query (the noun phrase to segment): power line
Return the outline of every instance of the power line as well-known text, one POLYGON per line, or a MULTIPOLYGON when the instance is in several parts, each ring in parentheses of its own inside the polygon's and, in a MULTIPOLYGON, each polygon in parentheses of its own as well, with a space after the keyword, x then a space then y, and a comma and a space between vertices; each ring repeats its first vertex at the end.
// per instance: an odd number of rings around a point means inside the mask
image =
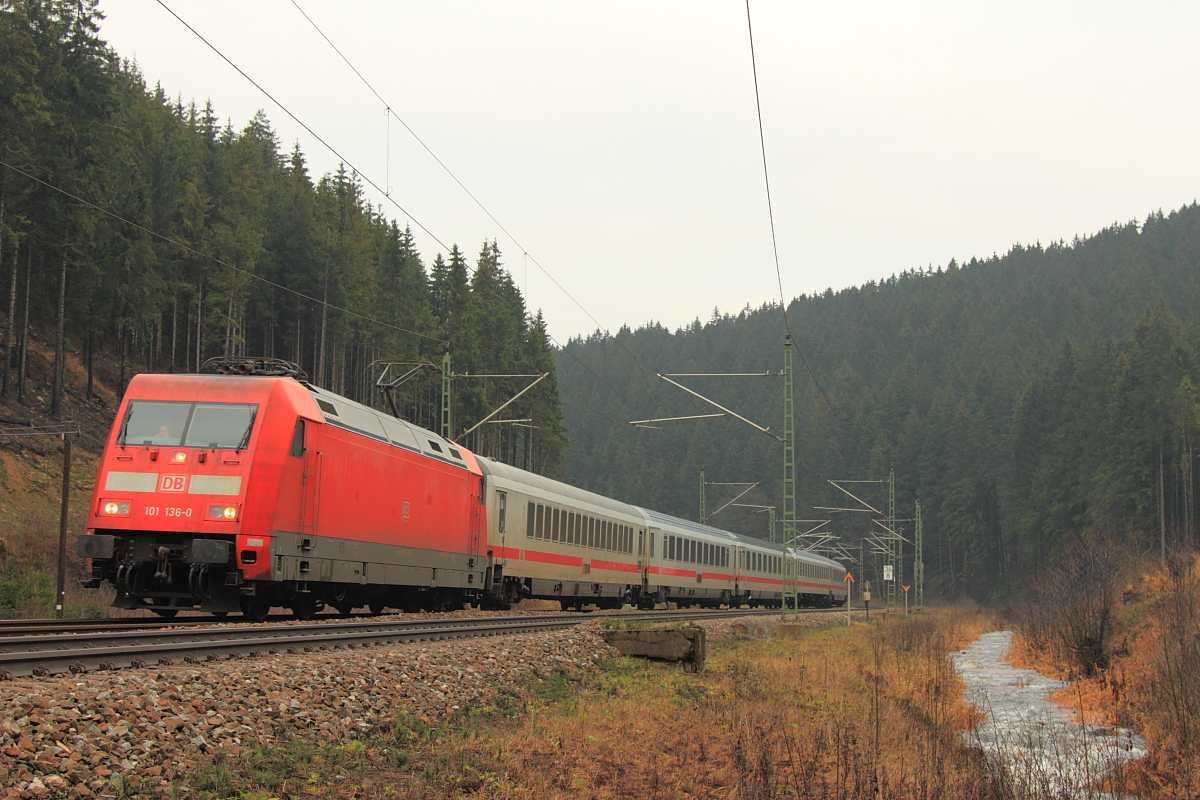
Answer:
MULTIPOLYGON (((792 340, 796 341, 790 329, 787 313, 787 303, 783 289, 780 264, 769 181, 769 175, 764 132, 761 111, 761 102, 757 77, 757 71, 750 11, 750 0, 745 0, 757 115, 763 166, 764 180, 767 200, 774 259, 785 329, 792 340)), ((796 348, 810 377, 828 406, 842 421, 846 421, 838 409, 832 404, 810 366, 801 348, 796 348)))
MULTIPOLYGON (((643 369, 643 381, 654 398, 654 391, 645 374, 645 369, 657 373, 655 369, 646 364, 628 349, 577 300, 524 246, 465 185, 412 128, 408 123, 393 110, 387 101, 295 0, 290 1, 309 23, 383 105, 388 113, 396 118, 421 146, 487 216, 521 251, 524 257, 535 264, 542 273, 596 325, 598 329, 603 331, 643 369)), ((227 62, 233 63, 223 55, 227 62)), ((211 48, 217 49, 205 41, 211 48)))
POLYGON ((446 344, 446 340, 393 325, 310 296, 200 251, 181 241, 162 234, 99 206, 1 160, 0 165, 86 206, 195 255, 227 268, 245 276, 312 302, 380 326, 418 337, 446 344))
POLYGON ((389 193, 383 190, 363 172, 356 167, 336 149, 326 141, 224 54, 161 0, 157 0, 158 3, 219 56, 281 109, 306 131, 386 198, 390 202, 447 251, 448 247, 413 215, 392 198, 389 193))

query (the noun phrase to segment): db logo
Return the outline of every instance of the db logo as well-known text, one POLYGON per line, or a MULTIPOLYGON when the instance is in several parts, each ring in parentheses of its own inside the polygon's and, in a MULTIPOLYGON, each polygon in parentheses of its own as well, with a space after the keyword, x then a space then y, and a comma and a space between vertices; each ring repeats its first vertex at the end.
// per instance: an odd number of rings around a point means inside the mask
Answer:
POLYGON ((404 519, 409 519, 411 512, 411 506, 409 500, 404 500, 402 507, 402 515, 404 519))
POLYGON ((181 492, 185 491, 187 480, 187 475, 171 475, 165 474, 160 477, 158 485, 158 491, 163 492, 181 492))

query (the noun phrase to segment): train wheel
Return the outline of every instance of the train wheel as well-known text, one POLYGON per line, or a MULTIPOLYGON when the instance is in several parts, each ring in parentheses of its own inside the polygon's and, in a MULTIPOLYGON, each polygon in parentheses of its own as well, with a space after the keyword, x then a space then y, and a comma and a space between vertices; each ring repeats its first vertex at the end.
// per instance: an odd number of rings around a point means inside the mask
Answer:
POLYGON ((227 617, 229 613, 228 611, 214 611, 210 612, 214 617, 221 618, 227 617))
POLYGON ((293 614, 298 619, 304 621, 308 621, 313 619, 318 611, 317 602, 310 596, 297 598, 292 607, 293 614))
POLYGON ((242 599, 242 613, 245 618, 257 622, 265 622, 269 614, 270 608, 270 599, 254 597, 242 599))
POLYGON ((380 615, 384 612, 385 608, 384 603, 380 602, 372 601, 369 605, 369 609, 372 614, 380 615))
POLYGON ((168 619, 176 617, 178 613, 178 609, 172 608, 155 608, 151 609, 156 615, 168 619))

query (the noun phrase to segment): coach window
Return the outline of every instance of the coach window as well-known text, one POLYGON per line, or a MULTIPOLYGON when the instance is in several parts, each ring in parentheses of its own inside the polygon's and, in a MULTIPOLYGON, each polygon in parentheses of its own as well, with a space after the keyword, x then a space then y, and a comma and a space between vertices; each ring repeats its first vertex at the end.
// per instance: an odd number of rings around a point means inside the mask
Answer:
POLYGON ((506 527, 506 514, 507 492, 497 492, 498 502, 498 532, 504 535, 506 527))
POLYGON ((575 514, 572 512, 567 513, 567 521, 566 534, 564 537, 564 541, 568 544, 575 544, 574 536, 575 524, 575 514))
POLYGON ((536 531, 536 539, 545 539, 545 507, 541 504, 537 504, 536 531))
POLYGON ((527 526, 527 530, 526 532, 527 538, 533 538, 535 529, 536 519, 536 505, 533 501, 528 502, 527 526))
POLYGON ((290 452, 290 456, 299 458, 303 456, 304 450, 305 421, 303 418, 299 418, 296 425, 290 452))
POLYGON ((649 557, 654 559, 655 555, 655 535, 652 530, 649 534, 649 557))
POLYGON ((551 541, 556 542, 560 541, 560 511, 557 507, 552 510, 551 535, 551 541))

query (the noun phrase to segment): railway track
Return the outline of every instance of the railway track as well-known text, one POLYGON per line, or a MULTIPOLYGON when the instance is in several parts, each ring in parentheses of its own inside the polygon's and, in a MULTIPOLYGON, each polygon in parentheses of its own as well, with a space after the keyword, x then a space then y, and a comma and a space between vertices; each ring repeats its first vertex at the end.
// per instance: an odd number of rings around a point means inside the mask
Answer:
MULTIPOLYGON (((552 613, 539 615, 409 620, 346 621, 341 624, 254 624, 213 626, 212 619, 201 619, 195 627, 178 627, 179 620, 172 620, 170 628, 146 629, 48 633, 44 628, 40 635, 11 635, 0 639, 0 679, 159 665, 209 662, 266 655, 356 649, 406 641, 432 641, 563 629, 594 619, 599 615, 552 613)), ((717 611, 705 610, 637 612, 621 612, 620 619, 635 621, 666 621, 780 614, 777 609, 717 611)), ((829 613, 812 609, 809 613, 829 613)))
MULTIPOLYGON (((207 615, 171 618, 153 617, 123 617, 99 618, 0 620, 0 642, 4 641, 5 637, 29 634, 49 634, 106 631, 147 630, 171 628, 206 627, 230 624, 256 624, 241 616, 218 617, 207 615)), ((316 616, 313 622, 324 621, 369 620, 379 616, 368 614, 329 614, 316 616)), ((295 616, 290 614, 268 616, 266 623, 295 621, 295 616)))

